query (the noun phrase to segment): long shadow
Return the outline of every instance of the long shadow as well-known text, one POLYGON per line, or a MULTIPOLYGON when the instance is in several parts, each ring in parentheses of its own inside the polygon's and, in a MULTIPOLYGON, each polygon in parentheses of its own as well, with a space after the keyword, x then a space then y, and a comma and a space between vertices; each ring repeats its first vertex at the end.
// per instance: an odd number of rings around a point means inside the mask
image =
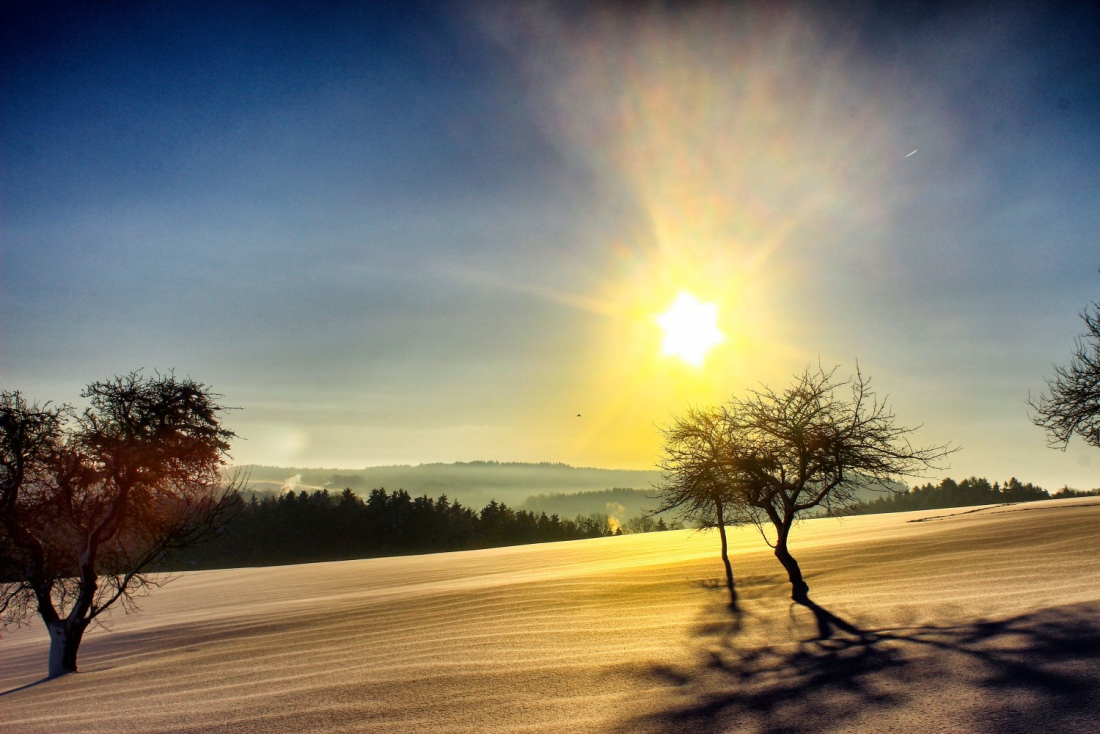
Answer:
MULTIPOLYGON (((51 681, 78 675, 108 670, 123 662, 130 662, 146 656, 155 657, 169 651, 199 654, 216 652, 224 641, 236 641, 250 637, 271 635, 290 630, 308 629, 311 623, 307 613, 297 619, 274 622, 258 620, 247 616, 238 618, 215 621, 201 621, 167 627, 148 628, 134 631, 116 632, 85 640, 81 648, 78 663, 79 672, 53 679, 47 677, 0 692, 0 697, 26 690, 51 681)), ((0 720, 0 734, 4 731, 0 720)))
POLYGON ((794 603, 805 607, 811 611, 818 629, 818 640, 825 640, 832 639, 840 631, 865 641, 869 640, 868 634, 851 623, 834 614, 817 604, 806 595, 802 595, 795 599, 794 603))
POLYGON ((14 688, 13 688, 0 692, 0 697, 26 690, 47 682, 52 679, 45 677, 39 680, 14 688))
POLYGON ((750 731, 778 734, 839 730, 957 730, 983 732, 1099 731, 1100 714, 1100 605, 1072 605, 999 620, 983 620, 960 626, 924 626, 864 629, 807 599, 800 604, 812 613, 818 634, 807 639, 770 643, 777 630, 749 636, 743 613, 731 619, 710 613, 697 630, 694 650, 695 664, 684 667, 655 666, 644 674, 668 693, 658 710, 628 722, 623 731, 693 732, 750 731))

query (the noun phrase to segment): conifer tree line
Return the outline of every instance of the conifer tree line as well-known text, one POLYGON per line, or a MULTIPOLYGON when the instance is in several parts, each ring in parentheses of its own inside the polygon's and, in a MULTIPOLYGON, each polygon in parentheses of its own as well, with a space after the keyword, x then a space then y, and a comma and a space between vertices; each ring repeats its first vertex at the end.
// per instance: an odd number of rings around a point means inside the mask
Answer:
MULTIPOLYGON (((606 515, 596 513, 571 519, 511 508, 493 500, 479 512, 443 495, 435 500, 427 496, 413 497, 403 489, 392 492, 382 489, 372 490, 366 499, 347 488, 338 494, 324 490, 238 496, 237 512, 212 541, 180 550, 162 563, 162 571, 273 565, 450 551, 602 537, 625 533, 653 532, 684 527, 679 522, 670 527, 662 520, 644 516, 633 518, 619 526, 606 515)), ((847 514, 867 514, 1039 500, 1096 494, 1065 489, 1053 494, 1038 486, 1012 478, 1003 484, 972 477, 958 481, 948 478, 935 485, 914 486, 909 492, 888 495, 852 506, 847 514)))
POLYGON ((845 514, 869 514, 958 507, 1055 499, 1061 499, 1099 494, 1100 490, 1080 491, 1064 487, 1053 495, 1045 489, 1029 482, 1024 484, 1014 477, 1002 484, 995 482, 991 484, 986 478, 971 477, 957 482, 949 477, 936 484, 928 483, 922 486, 914 486, 909 492, 884 496, 852 506, 845 514))
POLYGON ((609 536, 629 532, 649 532, 669 529, 662 519, 635 518, 620 526, 606 515, 593 514, 572 519, 511 508, 493 500, 479 512, 443 495, 436 500, 427 496, 413 497, 403 489, 392 492, 375 488, 365 499, 348 488, 336 494, 327 490, 288 492, 279 495, 239 496, 236 514, 212 541, 180 550, 165 561, 161 570, 177 570, 272 565, 461 550, 609 536))

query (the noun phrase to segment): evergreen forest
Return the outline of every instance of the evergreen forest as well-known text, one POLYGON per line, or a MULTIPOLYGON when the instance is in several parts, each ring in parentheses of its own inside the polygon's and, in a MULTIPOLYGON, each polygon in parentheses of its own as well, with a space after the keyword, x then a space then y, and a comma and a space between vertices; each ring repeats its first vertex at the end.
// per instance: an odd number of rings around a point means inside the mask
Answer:
MULTIPOLYGON (((181 570, 276 565, 461 550, 600 537, 624 533, 624 529, 605 514, 594 513, 572 519, 515 509, 492 500, 479 512, 443 495, 436 499, 425 496, 413 497, 402 488, 392 493, 384 489, 373 489, 365 499, 348 488, 334 494, 326 490, 293 492, 240 497, 237 512, 212 540, 177 551, 163 563, 164 570, 181 570)), ((625 524, 626 532, 648 532, 668 529, 663 519, 647 522, 648 518, 635 518, 625 524)))
MULTIPOLYGON (((451 551, 602 537, 625 533, 662 531, 683 526, 644 516, 635 517, 621 524, 601 512, 569 519, 542 511, 516 510, 494 500, 478 511, 446 497, 411 496, 406 490, 373 489, 365 499, 348 488, 336 494, 327 490, 287 492, 280 495, 255 493, 238 497, 238 510, 211 541, 184 548, 160 564, 163 571, 276 565, 451 551)), ((1041 487, 1012 478, 1003 484, 972 477, 957 482, 950 478, 855 504, 846 514, 868 514, 1022 502, 1097 494, 1064 488, 1053 495, 1041 487)))
POLYGON ((985 478, 971 477, 957 482, 949 477, 936 484, 928 483, 922 486, 915 486, 908 492, 886 494, 875 499, 859 503, 850 508, 847 514, 870 514, 1023 502, 1052 499, 1060 499, 1097 494, 1097 490, 1086 492, 1064 488, 1052 495, 1046 490, 1030 483, 1023 483, 1013 477, 1002 485, 998 482, 991 483, 985 478))

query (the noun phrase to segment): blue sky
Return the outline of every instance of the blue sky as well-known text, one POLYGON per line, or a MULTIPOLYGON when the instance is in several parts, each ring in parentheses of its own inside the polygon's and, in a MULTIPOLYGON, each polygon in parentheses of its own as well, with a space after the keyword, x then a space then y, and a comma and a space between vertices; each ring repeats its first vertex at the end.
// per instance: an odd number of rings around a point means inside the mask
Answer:
POLYGON ((1017 476, 1049 486, 1100 487, 1100 452, 1081 446, 1053 452, 1027 417, 1026 399, 1070 353, 1080 310, 1100 295, 1100 25, 1094 12, 1068 7, 858 4, 824 14, 781 4, 565 7, 551 4, 151 3, 8 6, 0 43, 0 381, 34 399, 77 402, 82 384, 133 369, 175 369, 225 394, 239 461, 340 467, 480 459, 543 461, 630 468, 652 467, 660 441, 656 428, 687 405, 713 403, 762 383, 778 386, 807 364, 861 366, 919 441, 960 444, 947 475, 1017 476), (661 355, 657 316, 681 290, 718 304, 726 339, 698 369, 661 355))

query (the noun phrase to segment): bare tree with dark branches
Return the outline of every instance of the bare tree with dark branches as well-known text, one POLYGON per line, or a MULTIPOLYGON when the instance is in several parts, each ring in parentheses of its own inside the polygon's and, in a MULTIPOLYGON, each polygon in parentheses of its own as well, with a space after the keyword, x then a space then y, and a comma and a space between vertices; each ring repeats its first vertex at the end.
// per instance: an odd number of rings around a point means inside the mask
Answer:
POLYGON ((814 507, 836 512, 857 501, 856 490, 869 486, 888 491, 890 480, 931 468, 956 449, 946 445, 915 449, 907 439, 913 430, 896 425, 895 414, 869 390, 870 382, 859 371, 847 380, 837 381, 832 371, 806 369, 781 393, 764 386, 713 411, 690 410, 666 435, 666 472, 674 478, 681 506, 706 506, 720 496, 726 506, 736 508, 736 517, 756 523, 789 576, 794 601, 807 604, 809 588, 787 544, 794 520, 814 507), (698 458, 680 459, 680 436, 690 436, 691 445, 702 447, 698 458), (774 541, 765 533, 767 523, 774 529, 774 541))
POLYGON ((1054 376, 1046 380, 1048 394, 1042 394, 1036 399, 1029 398, 1028 403, 1034 412, 1031 418, 1034 424, 1045 429, 1050 446, 1064 450, 1075 434, 1093 447, 1100 447, 1100 303, 1094 303, 1080 315, 1086 326, 1086 333, 1075 338, 1075 349, 1068 367, 1054 365, 1054 376))
POLYGON ((820 506, 833 513, 856 502, 856 489, 868 486, 889 490, 889 480, 899 476, 911 476, 932 467, 956 449, 946 445, 915 449, 907 439, 913 429, 898 426, 893 411, 870 391, 870 381, 857 369, 855 376, 841 382, 834 378, 835 371, 805 369, 782 393, 766 387, 724 405, 724 420, 731 435, 730 475, 734 477, 743 502, 755 511, 754 519, 767 519, 775 530, 774 553, 788 574, 794 601, 806 602, 809 588, 788 546, 789 533, 798 514, 820 506))
POLYGON ((685 415, 675 419, 672 425, 663 430, 665 441, 659 467, 662 472, 662 482, 656 489, 660 505, 651 516, 675 510, 680 520, 704 528, 717 528, 721 541, 721 556, 724 566, 731 607, 737 607, 737 597, 733 570, 729 559, 726 526, 744 522, 746 518, 740 496, 730 475, 726 458, 731 454, 730 436, 722 424, 722 414, 715 410, 689 409, 685 415))
POLYGON ((0 392, 0 570, 0 623, 20 624, 35 611, 42 618, 50 635, 49 677, 77 671, 77 651, 85 631, 114 605, 133 610, 137 598, 168 580, 148 570, 172 551, 212 537, 239 506, 239 483, 224 480, 222 472, 233 433, 222 427, 220 398, 201 383, 158 374, 151 378, 135 373, 89 385, 82 394, 91 405, 79 414, 70 407, 30 404, 17 392, 0 392))

